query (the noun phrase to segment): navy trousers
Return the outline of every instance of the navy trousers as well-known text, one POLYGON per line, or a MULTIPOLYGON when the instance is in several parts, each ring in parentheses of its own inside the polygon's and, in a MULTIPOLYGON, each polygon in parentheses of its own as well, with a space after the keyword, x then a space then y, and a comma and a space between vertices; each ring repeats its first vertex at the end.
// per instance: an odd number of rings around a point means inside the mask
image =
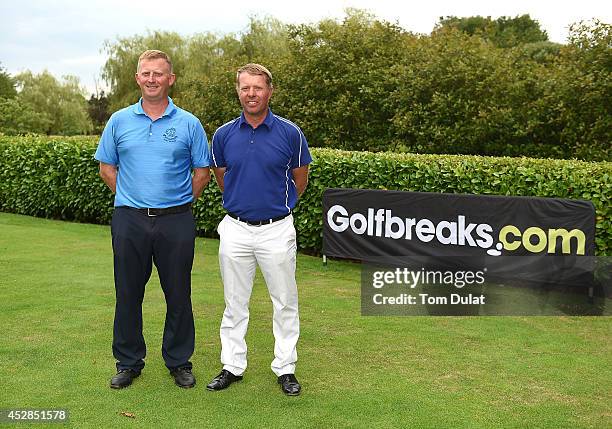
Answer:
POLYGON ((166 302, 166 314, 162 346, 162 355, 166 365, 170 369, 181 367, 191 368, 190 358, 194 350, 195 334, 194 321, 191 302, 191 272, 194 254, 195 236, 195 223, 191 210, 181 213, 150 217, 139 211, 125 207, 117 207, 114 212, 111 225, 116 297, 113 343, 113 354, 117 361, 117 369, 133 369, 139 371, 144 367, 146 347, 143 335, 142 304, 144 296, 145 286, 151 275, 153 262, 156 266, 166 302))

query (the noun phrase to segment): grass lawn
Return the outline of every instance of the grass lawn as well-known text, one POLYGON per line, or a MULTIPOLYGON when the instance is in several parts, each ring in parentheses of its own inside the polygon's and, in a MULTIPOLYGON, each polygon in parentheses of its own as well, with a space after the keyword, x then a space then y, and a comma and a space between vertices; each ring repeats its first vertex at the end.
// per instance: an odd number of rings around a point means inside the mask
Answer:
POLYGON ((115 366, 111 350, 114 297, 110 227, 62 222, 0 213, 0 324, 3 328, 0 355, 3 387, 0 396, 0 408, 69 409, 71 427, 97 427, 342 428, 349 427, 378 428, 492 428, 597 428, 612 427, 612 318, 606 317, 369 317, 360 316, 360 265, 335 261, 324 267, 319 258, 300 255, 298 263, 301 327, 297 376, 304 388, 301 397, 284 397, 269 366, 272 358, 271 304, 262 277, 258 274, 251 302, 251 321, 248 335, 249 365, 243 381, 222 392, 208 392, 204 386, 220 371, 218 330, 223 309, 222 286, 218 270, 216 239, 197 239, 193 276, 193 303, 196 322, 196 351, 192 359, 198 383, 193 390, 176 388, 160 356, 165 305, 156 272, 147 287, 144 306, 145 336, 148 348, 146 368, 130 388, 117 391, 107 387, 115 366))

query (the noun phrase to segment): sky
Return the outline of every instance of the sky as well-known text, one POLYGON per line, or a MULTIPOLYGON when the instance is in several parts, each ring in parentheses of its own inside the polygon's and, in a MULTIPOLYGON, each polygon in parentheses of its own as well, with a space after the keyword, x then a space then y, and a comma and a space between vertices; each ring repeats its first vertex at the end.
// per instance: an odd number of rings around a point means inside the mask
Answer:
POLYGON ((245 31, 251 16, 262 17, 271 16, 285 23, 315 23, 324 18, 342 19, 345 9, 350 7, 368 10, 380 19, 396 23, 410 32, 429 34, 441 16, 463 17, 479 15, 494 18, 527 14, 539 22, 542 29, 546 30, 550 40, 565 44, 569 25, 575 22, 596 18, 606 23, 612 23, 612 4, 602 0, 507 0, 502 2, 491 0, 437 0, 413 1, 391 0, 310 0, 295 2, 284 0, 263 0, 253 1, 239 0, 210 2, 203 0, 53 0, 0 0, 0 66, 13 75, 27 69, 37 74, 46 69, 58 78, 68 74, 77 76, 87 93, 95 93, 97 89, 108 89, 101 77, 101 69, 107 58, 103 50, 104 42, 137 35, 144 35, 149 31, 174 31, 186 36, 198 33, 212 32, 217 34, 238 33, 245 31))

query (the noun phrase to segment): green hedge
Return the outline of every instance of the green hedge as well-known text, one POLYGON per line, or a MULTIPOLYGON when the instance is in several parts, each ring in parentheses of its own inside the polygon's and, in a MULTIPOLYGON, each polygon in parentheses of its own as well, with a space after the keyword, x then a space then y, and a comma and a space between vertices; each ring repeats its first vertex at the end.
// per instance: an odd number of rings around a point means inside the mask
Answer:
MULTIPOLYGON (((597 255, 608 255, 612 254, 612 209, 610 203, 612 195, 612 163, 522 158, 502 158, 450 155, 429 155, 353 152, 314 148, 308 188, 296 209, 296 225, 301 249, 317 253, 321 248, 322 211, 321 200, 323 191, 330 187, 406 190, 411 191, 554 197, 591 200, 597 209, 596 234, 597 255)), ((0 168, 0 210, 34 216, 108 224, 111 218, 113 196, 98 176, 97 162, 93 158, 97 137, 56 138, 40 137, 0 137, 0 155, 3 162, 0 168)), ((213 182, 205 190, 203 196, 194 207, 199 235, 214 236, 216 226, 224 214, 221 204, 221 194, 213 182)))

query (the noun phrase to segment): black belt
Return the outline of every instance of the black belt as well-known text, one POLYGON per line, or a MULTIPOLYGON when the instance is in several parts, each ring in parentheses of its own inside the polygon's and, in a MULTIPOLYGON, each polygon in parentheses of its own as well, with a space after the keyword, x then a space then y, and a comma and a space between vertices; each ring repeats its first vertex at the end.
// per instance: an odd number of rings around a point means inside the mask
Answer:
POLYGON ((241 222, 247 223, 249 225, 256 226, 260 226, 270 224, 274 222, 279 221, 286 218, 287 217, 292 214, 291 210, 290 212, 280 216, 273 218, 263 220, 255 221, 246 220, 246 219, 240 217, 233 213, 229 212, 227 212, 228 215, 233 218, 241 222))
POLYGON ((188 211, 191 207, 191 203, 187 203, 182 205, 165 208, 136 208, 125 206, 125 207, 136 210, 150 217, 163 216, 163 215, 174 214, 182 213, 188 211))

